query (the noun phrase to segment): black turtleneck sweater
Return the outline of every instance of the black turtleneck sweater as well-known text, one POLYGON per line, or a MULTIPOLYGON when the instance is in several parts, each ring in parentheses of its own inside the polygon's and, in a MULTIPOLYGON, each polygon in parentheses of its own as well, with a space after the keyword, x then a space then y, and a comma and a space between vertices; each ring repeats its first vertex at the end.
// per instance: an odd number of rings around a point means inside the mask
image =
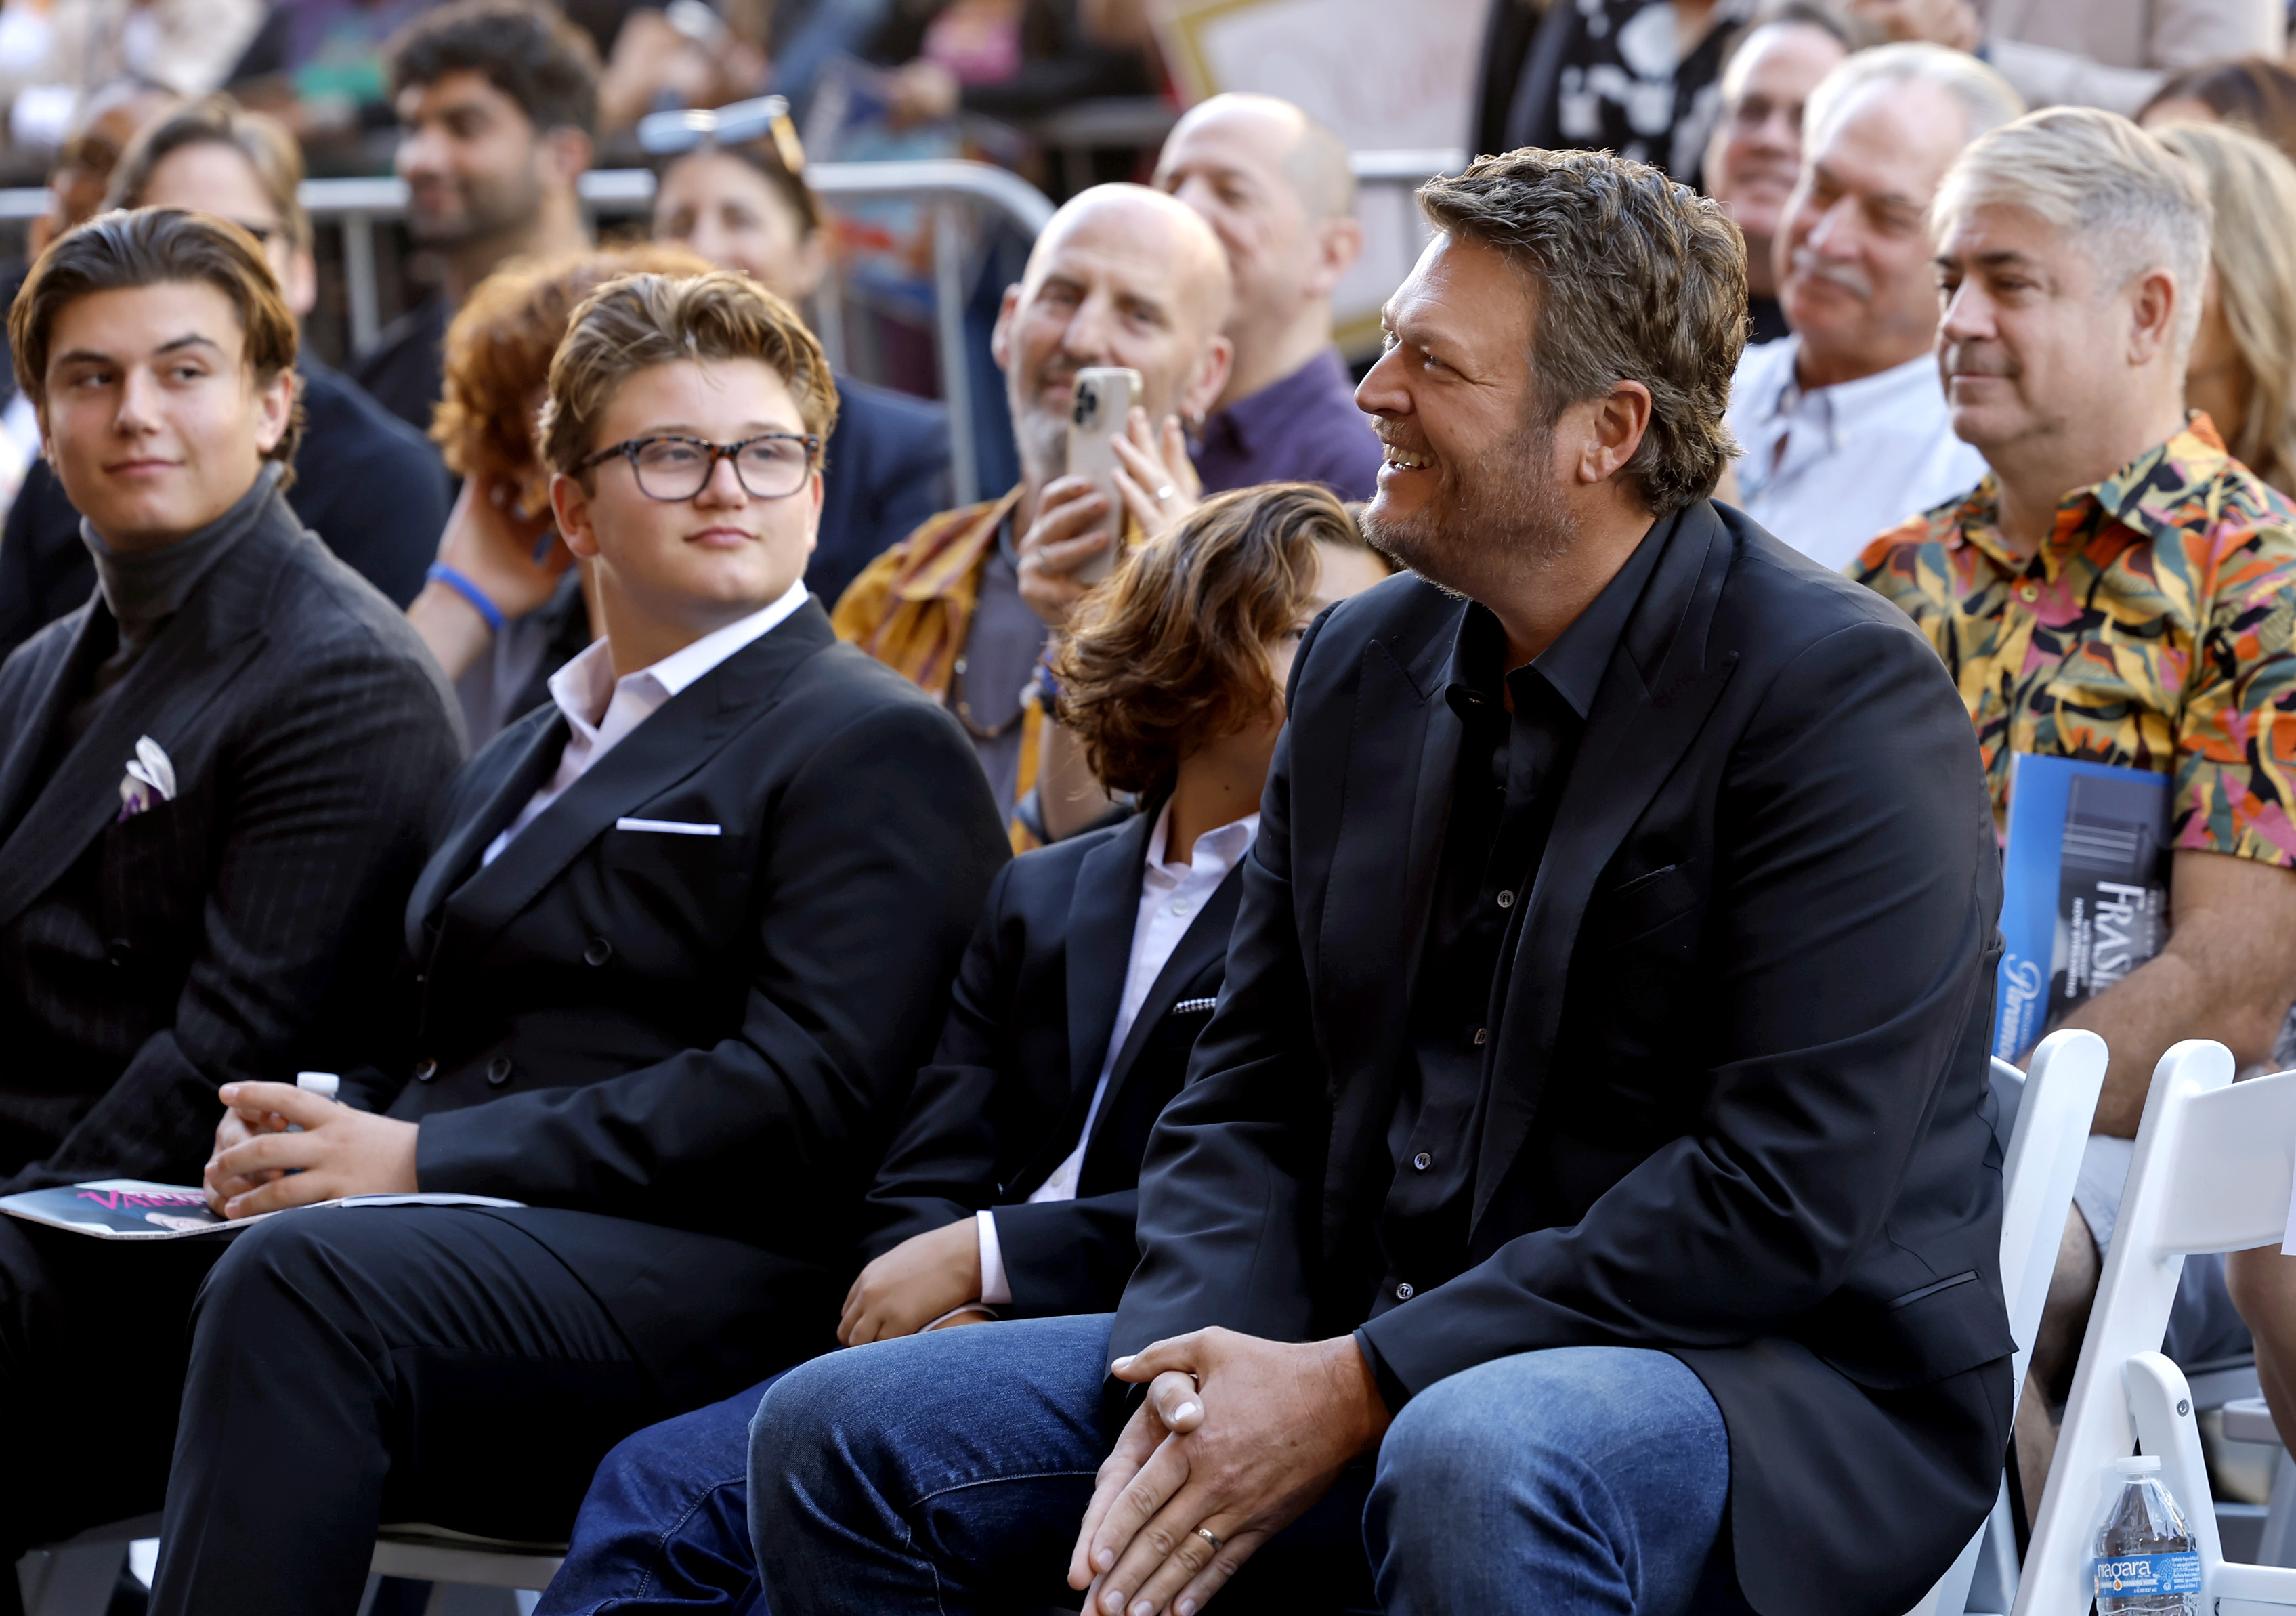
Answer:
POLYGON ((247 493, 217 520, 175 541, 152 550, 130 552, 112 547, 83 519, 80 536, 94 560, 101 596, 108 611, 108 626, 101 613, 91 631, 111 630, 109 646, 92 645, 86 654, 100 657, 66 711, 57 752, 69 749, 90 728, 118 687, 226 553, 254 529, 265 506, 277 495, 283 463, 266 460, 247 493))

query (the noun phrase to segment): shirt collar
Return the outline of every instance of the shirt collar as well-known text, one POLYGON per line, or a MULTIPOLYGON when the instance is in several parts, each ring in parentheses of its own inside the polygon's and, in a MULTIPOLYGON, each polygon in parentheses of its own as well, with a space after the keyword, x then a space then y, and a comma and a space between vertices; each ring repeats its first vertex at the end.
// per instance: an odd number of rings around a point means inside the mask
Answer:
MULTIPOLYGON (((1523 710, 1525 692, 1518 681, 1536 677, 1555 692, 1583 721, 1587 718, 1612 657, 1658 560, 1680 521, 1679 516, 1657 521, 1615 576, 1546 651, 1526 667, 1505 673, 1506 681, 1516 685, 1518 713, 1523 710)), ((1496 698, 1505 655, 1504 630, 1488 607, 1471 603, 1452 653, 1446 693, 1456 711, 1462 701, 1496 698)))
POLYGON ((709 634, 641 671, 651 674, 672 697, 795 613, 805 603, 808 594, 800 576, 779 598, 762 609, 709 634))
POLYGON ((597 726, 603 721, 616 689, 647 681, 660 687, 664 701, 676 694, 793 614, 807 600, 807 592, 801 578, 771 604, 705 636, 650 666, 614 679, 609 639, 601 636, 560 668, 546 683, 554 701, 579 733, 594 735, 597 726))
POLYGON ((1823 406, 1839 430, 1852 431, 1869 418, 1890 419, 1902 408, 1906 396, 1934 392, 1941 402, 1942 391, 1934 355, 1926 351, 1894 366, 1855 379, 1807 389, 1799 381, 1799 358, 1802 342, 1797 335, 1784 340, 1788 345, 1775 391, 1766 402, 1768 419, 1789 417, 1805 401, 1823 406))
MULTIPOLYGON (((2194 494, 2220 478, 2231 457, 2206 412, 2188 411, 2185 427, 2162 442, 2152 447, 2099 482, 2071 490, 2060 501, 2051 535, 2042 546, 2042 557, 2054 576, 2054 553, 2080 546, 2095 529, 2099 516, 2117 521, 2149 540, 2176 541, 2194 521, 2194 494)), ((2012 554, 1999 533, 1998 483, 1989 471, 1956 513, 1955 537, 1979 546, 2006 570, 2021 572, 2029 563, 2012 554)))
MULTIPOLYGON (((1209 864, 1216 865, 1223 877, 1239 863, 1255 839, 1261 816, 1256 811, 1197 837, 1188 868, 1203 868, 1209 864)), ((1145 857, 1145 865, 1152 870, 1168 868, 1166 858, 1171 808, 1171 799, 1167 798, 1154 823, 1145 857)))

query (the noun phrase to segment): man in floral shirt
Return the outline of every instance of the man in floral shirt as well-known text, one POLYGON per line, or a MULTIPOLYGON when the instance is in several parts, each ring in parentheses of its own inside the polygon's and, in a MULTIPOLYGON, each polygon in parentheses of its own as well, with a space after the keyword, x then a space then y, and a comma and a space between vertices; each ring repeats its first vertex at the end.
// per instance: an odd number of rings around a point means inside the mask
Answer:
MULTIPOLYGON (((1942 316, 1938 349, 1955 432, 1981 450, 1991 471, 1966 497, 1913 519, 1869 545, 1852 571, 1923 627, 1958 682, 1988 770, 1997 824, 2005 824, 2013 754, 2052 753, 2172 775, 2171 938, 2162 953, 2062 1018, 2102 1034, 2112 1056, 2032 1369, 2053 1399, 2026 1398, 2018 1420, 2026 1499, 2036 1505, 2050 1447, 2046 1403, 2062 1399, 2113 1222, 2151 1074, 2169 1045, 2194 1037, 2225 1042, 2243 1067, 2269 1062, 2296 983, 2296 512, 2228 453, 2207 416, 2184 411, 2182 382, 2208 268, 2210 205, 2199 177, 2127 120, 2087 109, 2053 109, 2012 123, 1972 144, 1943 184, 1935 209, 1942 316)), ((2215 1258, 2191 1262, 2167 1349, 2185 1363, 2231 1355, 2248 1344, 2215 1258)))

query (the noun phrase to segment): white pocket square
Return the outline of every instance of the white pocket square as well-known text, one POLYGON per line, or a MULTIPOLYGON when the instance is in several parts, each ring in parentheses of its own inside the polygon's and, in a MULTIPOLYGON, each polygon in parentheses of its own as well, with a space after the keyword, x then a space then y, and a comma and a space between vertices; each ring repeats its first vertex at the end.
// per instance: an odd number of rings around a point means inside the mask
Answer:
POLYGON ((117 819, 122 822, 145 812, 158 802, 174 800, 178 786, 172 761, 160 744, 147 735, 137 739, 135 758, 127 763, 119 791, 122 805, 117 819))
POLYGON ((629 817, 620 817, 615 823, 615 829, 622 831, 697 836, 718 837, 723 834, 722 825, 712 823, 688 822, 629 817))

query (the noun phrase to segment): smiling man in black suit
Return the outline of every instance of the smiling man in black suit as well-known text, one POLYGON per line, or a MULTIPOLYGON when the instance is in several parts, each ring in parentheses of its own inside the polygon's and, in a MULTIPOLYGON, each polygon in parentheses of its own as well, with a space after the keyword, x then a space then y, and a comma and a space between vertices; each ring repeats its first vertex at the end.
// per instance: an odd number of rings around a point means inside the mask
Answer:
POLYGON ((503 1197, 524 1206, 354 1208, 267 1222, 240 1236, 201 1295, 153 1610, 353 1612, 379 1520, 410 1519, 534 1541, 563 1536, 596 1458, 630 1430, 722 1396, 828 1342, 853 1267, 863 1194, 940 1021, 948 980, 1006 847, 978 767, 955 721, 898 676, 837 641, 801 580, 816 528, 835 396, 821 351, 793 310, 740 275, 611 281, 578 308, 554 363, 543 429, 559 532, 593 563, 607 634, 552 678, 553 704, 508 729, 456 778, 406 915, 407 997, 397 1038, 329 1103, 276 1083, 234 1086, 206 1182, 231 1218, 352 1194, 446 1191, 503 1197))
MULTIPOLYGON (((454 696, 399 612, 304 529, 284 495, 296 444, 295 323, 258 243, 234 225, 169 209, 103 215, 61 239, 38 260, 9 316, 17 379, 38 413, 46 458, 85 520, 76 533, 98 580, 94 597, 30 638, 0 669, 0 1193, 119 1176, 190 1184, 208 1154, 218 1087, 332 1065, 367 1040, 372 988, 394 959, 391 929, 420 862, 424 814, 463 750, 454 696)), ((171 1441, 184 1316, 213 1243, 128 1247, 0 1220, 0 1422, 24 1460, 0 1469, 0 1566, 37 1542, 157 1506, 171 1441)), ((0 1574, 0 1611, 15 1603, 14 1579, 0 1574)))
POLYGON ((811 1361, 776 1382, 757 1415, 750 1498, 765 1596, 775 1616, 1021 1609, 1089 1586, 1095 1616, 1193 1615, 1233 1578, 1240 1610, 1375 1605, 1385 1612, 1886 1616, 1912 1605, 1987 1513, 2002 1474, 2012 1349, 1997 1274, 2001 1187, 1986 1089, 1999 874, 1985 783, 1957 694, 1921 635, 1708 496, 1731 450, 1721 423, 1746 317, 1741 242, 1714 203, 1610 154, 1521 150, 1421 189, 1434 238, 1386 310, 1390 345, 1357 393, 1389 447, 1370 534, 1412 569, 1324 615, 1300 650, 1215 1014, 1149 1144, 1137 1199, 1141 1260, 1114 1315, 931 1333, 811 1361))

